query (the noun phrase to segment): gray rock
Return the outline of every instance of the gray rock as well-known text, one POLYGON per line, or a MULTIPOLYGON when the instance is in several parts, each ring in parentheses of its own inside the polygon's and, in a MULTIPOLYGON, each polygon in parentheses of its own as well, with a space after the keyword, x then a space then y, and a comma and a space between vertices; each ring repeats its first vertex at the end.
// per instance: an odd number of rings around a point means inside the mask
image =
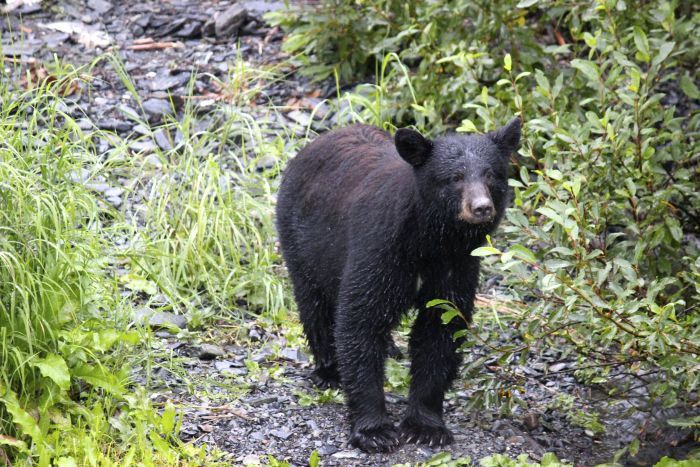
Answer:
POLYGON ((147 154, 151 153, 157 148, 156 144, 149 140, 144 139, 142 140, 136 141, 130 144, 130 149, 136 153, 140 153, 147 154))
POLYGON ((104 193, 106 197, 117 197, 121 196, 124 192, 124 189, 117 187, 112 187, 104 191, 104 193))
POLYGON ((338 448, 334 445, 326 444, 319 448, 318 451, 319 455, 323 456, 327 456, 332 455, 338 452, 338 448))
POLYGON ((212 360, 218 357, 222 357, 225 355, 225 351, 220 347, 216 345, 210 344, 202 344, 199 349, 197 356, 200 360, 212 360))
POLYGON ((96 126, 101 129, 109 131, 124 132, 128 131, 133 127, 130 123, 120 120, 112 118, 105 118, 97 121, 96 126))
POLYGON ((338 459, 357 459, 361 458, 361 453, 356 449, 352 450, 340 451, 334 453, 331 457, 338 459))
POLYGON ((289 437, 294 433, 286 428, 279 428, 281 429, 271 430, 269 434, 277 438, 285 440, 289 438, 289 437))
POLYGON ((120 113, 126 117, 132 120, 137 120, 140 118, 139 114, 136 110, 129 106, 125 104, 120 104, 117 109, 120 113))
POLYGON ((153 121, 157 121, 162 119, 166 115, 172 115, 174 112, 173 107, 169 101, 162 99, 151 98, 144 101, 142 105, 144 110, 149 116, 149 120, 153 121))
POLYGON ((158 129, 153 135, 155 139, 157 145, 163 150, 167 151, 173 149, 173 146, 171 142, 170 137, 166 130, 162 129, 158 129))
POLYGON ((220 14, 216 19, 214 25, 214 29, 216 37, 226 37, 236 35, 241 27, 248 18, 248 10, 244 7, 236 3, 220 14))
POLYGON ((293 110, 287 114, 287 117, 294 122, 302 126, 302 127, 306 127, 310 125, 312 121, 311 117, 308 113, 297 110, 293 110))
POLYGON ((151 82, 149 86, 152 91, 165 91, 170 90, 176 88, 185 84, 189 81, 190 77, 190 73, 181 73, 176 75, 164 75, 158 76, 151 82))
POLYGON ((214 363, 215 368, 219 371, 222 371, 229 368, 233 366, 233 362, 229 360, 222 360, 214 363))
POLYGON ((277 158, 273 156, 268 154, 260 158, 256 163, 256 170, 259 171, 268 170, 274 167, 277 162, 277 158))
POLYGON ((187 320, 185 317, 169 312, 157 312, 148 308, 144 308, 135 312, 134 320, 143 324, 147 324, 151 329, 171 329, 173 326, 184 330, 187 326, 187 320))
POLYGON ((87 0, 87 6, 91 9, 100 14, 106 13, 112 9, 112 5, 109 1, 105 0, 87 0))
POLYGON ((159 157, 155 154, 149 154, 144 160, 144 165, 146 165, 154 167, 159 169, 162 168, 162 163, 159 157))
POLYGON ((561 363, 556 363, 549 366, 549 372, 557 372, 567 368, 568 364, 569 363, 563 362, 559 362, 561 363))
POLYGON ((101 193, 105 193, 112 187, 108 184, 106 183, 89 183, 85 185, 88 189, 101 193))
POLYGON ((119 208, 122 204, 122 198, 117 196, 110 196, 112 197, 107 197, 107 201, 112 204, 115 208, 119 208))

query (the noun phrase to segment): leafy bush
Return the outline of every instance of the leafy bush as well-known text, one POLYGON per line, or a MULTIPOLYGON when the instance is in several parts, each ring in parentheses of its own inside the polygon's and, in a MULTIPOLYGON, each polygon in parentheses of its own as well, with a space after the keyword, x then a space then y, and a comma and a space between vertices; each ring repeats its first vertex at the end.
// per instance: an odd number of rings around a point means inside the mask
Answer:
MULTIPOLYGON (((498 236, 499 245, 478 249, 489 270, 503 273, 512 301, 503 319, 517 334, 516 344, 497 351, 502 365, 525 360, 544 346, 575 352, 581 365, 577 376, 596 383, 606 382, 614 370, 623 368, 647 382, 652 394, 669 407, 698 389, 697 359, 700 354, 700 259, 698 253, 700 206, 700 154, 697 76, 695 71, 700 43, 693 33, 700 25, 700 15, 678 2, 650 1, 633 6, 621 0, 602 0, 591 3, 533 0, 494 2, 460 1, 418 1, 400 6, 390 2, 321 2, 317 14, 304 10, 269 18, 289 31, 286 48, 311 72, 322 79, 335 66, 342 82, 360 78, 387 52, 396 54, 410 71, 399 70, 400 63, 384 64, 377 94, 397 126, 412 123, 432 134, 456 126, 458 131, 489 131, 515 112, 524 120, 524 138, 513 176, 514 203, 498 236), (353 18, 341 27, 326 12, 339 6, 353 18), (346 61, 345 50, 356 51, 346 61), (383 72, 386 65, 397 72, 383 72)), ((490 341, 494 329, 477 320, 469 346, 490 341)), ((502 383, 478 376, 493 396, 502 383)), ((475 376, 481 371, 477 360, 469 367, 475 376)))

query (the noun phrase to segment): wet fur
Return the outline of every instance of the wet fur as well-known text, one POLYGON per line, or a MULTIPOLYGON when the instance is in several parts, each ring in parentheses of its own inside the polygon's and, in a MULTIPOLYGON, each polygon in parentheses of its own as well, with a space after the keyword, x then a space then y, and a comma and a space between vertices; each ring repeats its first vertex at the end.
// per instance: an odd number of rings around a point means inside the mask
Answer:
POLYGON ((288 268, 304 329, 315 358, 314 382, 325 387, 341 384, 347 395, 352 430, 351 443, 368 451, 392 451, 401 440, 443 445, 453 440, 441 417, 444 394, 457 374, 460 358, 452 336, 464 323, 441 324, 440 312, 424 308, 427 301, 437 298, 450 299, 470 319, 479 273, 479 259, 470 255, 471 250, 483 244, 487 233, 493 232, 505 209, 508 156, 517 144, 513 128, 503 134, 440 137, 434 143, 404 129, 395 139, 385 132, 370 126, 355 125, 324 134, 301 151, 286 168, 278 198, 277 219, 282 251, 288 268), (419 312, 410 336, 411 381, 408 411, 397 431, 386 414, 383 391, 384 365, 391 332, 404 313, 414 306, 419 312), (474 225, 459 219, 471 183, 487 184, 497 213, 489 223, 474 225), (460 172, 464 180, 450 181, 460 172))

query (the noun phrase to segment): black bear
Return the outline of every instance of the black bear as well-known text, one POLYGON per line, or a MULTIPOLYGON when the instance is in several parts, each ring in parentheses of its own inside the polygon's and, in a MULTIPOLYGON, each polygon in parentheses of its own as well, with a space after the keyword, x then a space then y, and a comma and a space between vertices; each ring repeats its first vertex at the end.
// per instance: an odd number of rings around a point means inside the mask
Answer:
POLYGON ((369 452, 392 451, 401 441, 443 445, 452 442, 452 436, 442 420, 443 395, 455 377, 460 360, 453 335, 460 324, 442 325, 440 311, 425 308, 427 302, 436 298, 451 300, 470 319, 479 273, 479 259, 469 253, 485 242, 485 236, 494 230, 503 215, 507 201, 507 175, 510 155, 519 147, 521 121, 516 118, 505 126, 485 135, 446 135, 431 141, 412 129, 398 129, 393 140, 388 133, 372 126, 356 125, 323 134, 292 159, 284 172, 278 197, 277 221, 282 253, 287 265, 304 330, 316 361, 312 380, 323 388, 341 385, 346 392, 351 424, 351 444, 369 452), (410 336, 411 376, 409 407, 397 431, 387 414, 383 389, 385 356, 391 345, 391 330, 412 306, 419 310, 410 336))

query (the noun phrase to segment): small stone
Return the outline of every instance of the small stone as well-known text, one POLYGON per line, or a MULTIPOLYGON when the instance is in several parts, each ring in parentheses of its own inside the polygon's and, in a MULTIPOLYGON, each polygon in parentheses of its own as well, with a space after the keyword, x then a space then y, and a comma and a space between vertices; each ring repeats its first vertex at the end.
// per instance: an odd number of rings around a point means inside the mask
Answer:
POLYGON ((564 362, 560 362, 562 363, 557 363, 549 366, 549 372, 558 372, 564 369, 568 366, 568 363, 564 362))
POLYGON ((306 127, 310 125, 312 120, 309 114, 298 110, 293 110, 286 115, 291 120, 303 127, 306 127))
POLYGON ((107 201, 112 204, 115 208, 119 208, 122 204, 122 198, 117 196, 113 196, 111 197, 107 197, 107 201))
POLYGON ((240 5, 238 4, 234 4, 218 16, 215 21, 214 26, 215 35, 218 37, 225 37, 235 35, 248 17, 248 10, 240 5))
POLYGON ((161 162, 159 157, 155 154, 149 154, 144 160, 144 165, 151 166, 158 169, 162 168, 162 162, 161 162))
POLYGON ((96 124, 98 128, 109 131, 124 132, 128 131, 133 127, 130 123, 112 118, 108 118, 100 120, 96 124))
POLYGON ((181 74, 166 76, 158 76, 151 82, 149 86, 152 91, 166 91, 181 86, 185 84, 189 81, 190 77, 190 73, 179 73, 181 74))
POLYGON ((85 185, 88 189, 101 193, 105 193, 112 187, 108 184, 106 183, 89 183, 85 185))
POLYGON ((144 110, 151 118, 150 120, 154 121, 162 119, 166 115, 173 115, 173 107, 169 101, 162 99, 151 98, 144 101, 142 105, 144 110))
POLYGON ((230 367, 232 368, 227 368, 220 371, 224 376, 232 376, 234 377, 245 376, 248 374, 248 370, 246 368, 238 367, 230 367))
POLYGON ((527 412, 523 418, 523 422, 527 429, 531 431, 539 427, 539 415, 534 412, 527 412))
POLYGON ((289 438, 293 433, 289 430, 285 428, 284 428, 279 429, 270 431, 270 435, 271 435, 277 438, 285 440, 289 438))
POLYGON ((140 118, 139 114, 136 110, 129 106, 125 104, 122 104, 117 107, 118 111, 126 117, 132 120, 137 120, 140 118))
POLYGON ((167 151, 174 149, 171 142, 170 137, 166 130, 162 129, 158 129, 153 135, 157 145, 163 150, 167 151))
POLYGON ((587 429, 583 432, 588 436, 592 438, 596 437, 595 436, 595 433, 591 430, 587 429))
POLYGON ((260 333, 257 329, 254 328, 249 331, 249 335, 248 336, 250 340, 255 342, 260 341, 262 337, 260 333))
POLYGON ((508 444, 517 445, 521 445, 523 444, 525 440, 522 436, 517 435, 513 436, 511 436, 505 440, 508 444))
POLYGON ((80 118, 77 123, 79 128, 84 131, 90 130, 94 128, 93 122, 90 119, 86 118, 80 118))
POLYGON ((112 187, 104 191, 104 193, 106 197, 117 197, 121 196, 124 192, 124 189, 117 187, 112 187))
POLYGON ((220 347, 216 345, 210 344, 202 344, 199 349, 199 351, 197 355, 200 360, 212 360, 218 357, 222 357, 225 355, 225 351, 220 347))
POLYGON ((223 361, 218 361, 214 363, 215 368, 219 371, 222 371, 229 368, 233 366, 233 362, 229 360, 221 360, 223 361))
POLYGON ((267 154, 260 158, 256 163, 256 170, 260 172, 264 170, 268 170, 274 167, 277 162, 277 158, 271 154, 267 154))
POLYGON ((260 460, 258 455, 254 454, 247 454, 241 461, 244 466, 259 466, 261 465, 260 460))
POLYGON ((130 148, 133 152, 138 153, 148 154, 153 152, 157 148, 156 144, 151 141, 147 140, 140 140, 134 142, 130 144, 130 148))
POLYGON ((327 456, 332 455, 338 452, 338 448, 334 445, 326 444, 321 447, 317 450, 319 455, 323 456, 327 456))
POLYGON ((339 451, 334 453, 331 457, 338 459, 358 459, 361 457, 361 453, 356 449, 355 450, 339 451))
POLYGON ((265 435, 261 432, 259 431, 255 431, 250 434, 249 437, 257 441, 261 441, 265 439, 265 435))
POLYGON ((249 399, 245 402, 249 405, 254 407, 257 406, 273 403, 278 401, 278 397, 276 396, 263 396, 249 399))
POLYGON ((135 317, 135 321, 146 323, 153 329, 167 329, 173 326, 184 330, 187 326, 187 320, 185 317, 169 312, 156 312, 148 308, 144 308, 136 312, 135 317))
POLYGON ((284 349, 280 352, 280 356, 283 358, 294 361, 300 361, 305 359, 303 353, 299 349, 295 348, 288 348, 290 347, 284 349))
POLYGON ((87 0, 87 6, 91 9, 100 14, 106 13, 112 9, 112 5, 109 1, 103 0, 87 0))

